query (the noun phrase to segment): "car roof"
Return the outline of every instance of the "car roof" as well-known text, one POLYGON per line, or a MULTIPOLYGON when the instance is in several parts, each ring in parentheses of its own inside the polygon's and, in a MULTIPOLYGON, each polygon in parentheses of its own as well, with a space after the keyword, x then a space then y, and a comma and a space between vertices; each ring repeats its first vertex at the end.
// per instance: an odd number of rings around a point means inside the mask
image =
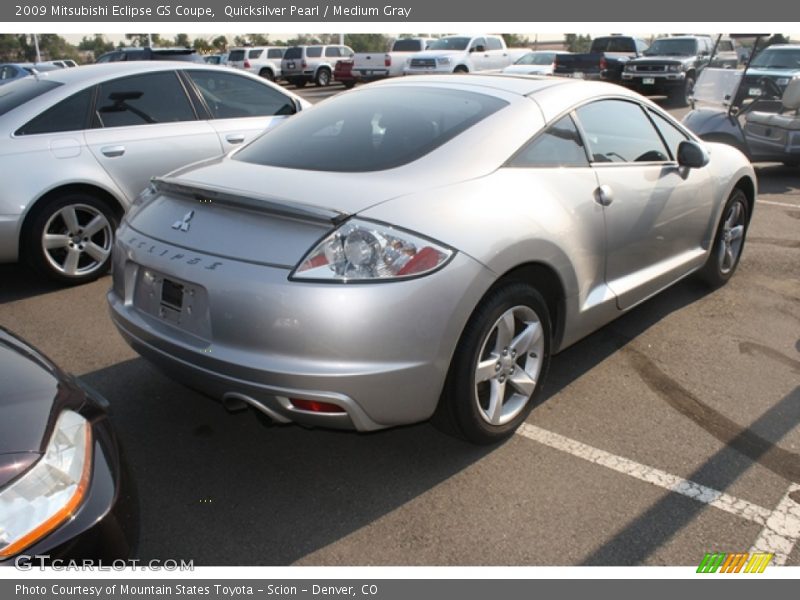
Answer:
POLYGON ((776 44, 766 47, 761 51, 768 50, 793 50, 800 49, 800 44, 776 44))
POLYGON ((192 63, 181 61, 136 61, 128 62, 115 62, 86 65, 68 69, 59 69, 39 75, 56 82, 68 85, 92 84, 104 81, 110 77, 180 69, 216 69, 226 72, 231 72, 227 67, 217 67, 200 63, 192 63))

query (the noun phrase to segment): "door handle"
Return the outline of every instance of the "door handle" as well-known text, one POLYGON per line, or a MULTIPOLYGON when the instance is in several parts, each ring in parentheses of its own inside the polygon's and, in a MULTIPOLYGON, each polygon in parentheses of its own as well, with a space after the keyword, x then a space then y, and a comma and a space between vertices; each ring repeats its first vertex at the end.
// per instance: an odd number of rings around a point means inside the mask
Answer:
POLYGON ((126 149, 124 146, 121 145, 117 146, 108 146, 101 148, 101 153, 108 157, 117 157, 121 156, 125 153, 126 149))
POLYGON ((594 196, 597 203, 603 206, 610 206, 613 201, 613 191, 611 187, 605 184, 604 184, 595 189, 594 196))
POLYGON ((244 142, 245 138, 245 134, 230 134, 226 136, 226 139, 229 143, 234 144, 238 144, 244 142))

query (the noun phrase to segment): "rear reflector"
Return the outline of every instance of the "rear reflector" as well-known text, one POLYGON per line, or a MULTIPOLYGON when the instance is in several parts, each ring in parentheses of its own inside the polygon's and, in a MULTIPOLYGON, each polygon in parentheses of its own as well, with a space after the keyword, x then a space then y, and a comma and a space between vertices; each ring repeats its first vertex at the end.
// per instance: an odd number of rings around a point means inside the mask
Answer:
POLYGON ((318 401, 292 398, 290 400, 293 407, 304 411, 320 413, 335 413, 344 414, 347 412, 339 406, 330 403, 318 401))

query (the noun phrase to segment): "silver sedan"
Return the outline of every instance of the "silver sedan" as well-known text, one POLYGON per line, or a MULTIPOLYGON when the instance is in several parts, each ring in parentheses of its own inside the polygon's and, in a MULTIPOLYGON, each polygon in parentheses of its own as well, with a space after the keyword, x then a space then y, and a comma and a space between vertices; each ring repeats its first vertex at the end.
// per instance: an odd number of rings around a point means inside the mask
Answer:
POLYGON ((308 104, 299 97, 257 77, 223 68, 186 63, 141 61, 60 69, 15 81, 0 87, 0 162, 4 179, 0 192, 0 262, 14 262, 22 258, 44 274, 66 284, 82 283, 100 276, 109 269, 113 234, 119 219, 136 195, 148 185, 150 178, 198 160, 216 156, 250 140, 308 104))
POLYGON ((225 158, 210 160, 159 179, 137 199, 121 227, 115 249, 113 287, 108 296, 113 320, 131 347, 176 377, 233 407, 253 406, 275 420, 369 431, 428 419, 475 443, 491 443, 508 435, 528 416, 542 387, 551 356, 682 278, 695 273, 717 287, 735 272, 756 198, 755 173, 746 158, 730 146, 703 143, 647 99, 619 87, 599 82, 504 76, 443 76, 387 80, 328 100, 225 158))

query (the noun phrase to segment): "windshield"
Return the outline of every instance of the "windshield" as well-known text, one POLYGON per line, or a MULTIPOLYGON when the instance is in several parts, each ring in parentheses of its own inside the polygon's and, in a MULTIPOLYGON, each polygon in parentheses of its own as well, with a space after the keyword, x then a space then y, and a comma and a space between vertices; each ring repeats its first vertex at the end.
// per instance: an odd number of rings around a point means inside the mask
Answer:
POLYGON ((18 80, 10 82, 0 87, 0 115, 4 114, 26 102, 58 87, 63 84, 49 80, 38 80, 34 77, 26 77, 18 80))
POLYGON ((555 57, 555 53, 543 52, 545 53, 529 53, 520 58, 515 64, 522 65, 548 65, 552 64, 555 57))
POLYGON ((484 94, 447 89, 410 86, 375 88, 338 96, 296 116, 235 154, 232 159, 255 164, 303 170, 345 172, 360 172, 384 170, 400 166, 420 158, 503 107, 507 102, 484 94))
POLYGON ((697 50, 697 41, 692 39, 685 39, 663 38, 656 40, 650 48, 643 53, 646 56, 653 56, 657 55, 666 56, 691 56, 696 54, 697 50))
POLYGON ((466 50, 470 41, 470 37, 448 37, 446 38, 442 38, 434 41, 429 44, 428 49, 433 50, 466 50))
POLYGON ((693 96, 697 104, 712 105, 719 107, 728 105, 732 102, 742 76, 743 71, 731 69, 706 67, 701 73, 694 87, 693 96))
POLYGON ((751 63, 751 67, 781 69, 793 69, 800 70, 800 47, 788 49, 773 49, 767 48, 758 54, 751 63))

